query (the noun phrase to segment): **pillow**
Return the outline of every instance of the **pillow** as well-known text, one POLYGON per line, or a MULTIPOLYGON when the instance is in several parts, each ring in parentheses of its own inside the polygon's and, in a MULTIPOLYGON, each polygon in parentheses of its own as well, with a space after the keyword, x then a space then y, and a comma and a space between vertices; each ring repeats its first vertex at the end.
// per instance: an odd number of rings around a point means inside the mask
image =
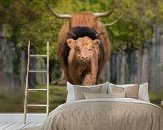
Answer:
POLYGON ((111 90, 112 88, 112 93, 125 93, 125 97, 128 98, 133 98, 138 99, 139 85, 132 85, 128 87, 118 87, 115 85, 113 86, 112 84, 111 90))
MULTIPOLYGON (((151 102, 149 101, 148 88, 148 83, 143 83, 145 84, 140 84, 139 86, 138 99, 141 100, 148 102, 151 102)), ((111 88, 113 86, 119 87, 126 88, 133 85, 137 85, 135 84, 129 84, 119 85, 115 85, 111 83, 109 83, 109 87, 111 88)))
POLYGON ((126 88, 133 85, 137 85, 135 84, 129 84, 117 85, 110 83, 109 84, 110 87, 113 86, 119 87, 126 88))
POLYGON ((78 100, 84 99, 84 93, 107 93, 108 86, 109 86, 107 81, 106 83, 97 85, 90 86, 74 85, 70 84, 72 83, 67 82, 67 88, 68 92, 67 99, 66 103, 71 102, 78 100))
POLYGON ((98 93, 84 93, 84 97, 87 99, 98 98, 125 98, 125 93, 114 93, 110 94, 98 93))
POLYGON ((148 83, 143 83, 145 84, 140 84, 139 90, 139 94, 138 99, 141 100, 148 102, 151 102, 149 101, 148 88, 148 83))

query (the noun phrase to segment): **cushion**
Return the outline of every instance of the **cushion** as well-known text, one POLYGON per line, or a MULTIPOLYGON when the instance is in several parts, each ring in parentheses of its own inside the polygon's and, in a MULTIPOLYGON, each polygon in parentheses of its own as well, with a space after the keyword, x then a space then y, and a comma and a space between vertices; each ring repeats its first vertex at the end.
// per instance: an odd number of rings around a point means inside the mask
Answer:
POLYGON ((145 84, 140 84, 139 91, 139 95, 138 99, 141 100, 148 102, 151 102, 149 101, 148 88, 148 83, 143 83, 145 84))
POLYGON ((138 99, 139 85, 132 85, 128 87, 117 87, 116 85, 111 87, 113 93, 125 93, 125 97, 128 98, 133 98, 138 99))
POLYGON ((87 99, 98 98, 125 98, 125 93, 114 93, 110 94, 98 93, 84 93, 84 97, 87 99))
MULTIPOLYGON (((140 84, 139 87, 138 95, 138 99, 141 100, 148 102, 151 102, 149 101, 148 88, 148 83, 143 83, 145 84, 140 84)), ((133 85, 137 85, 135 84, 129 84, 119 85, 115 85, 111 83, 109 83, 109 87, 111 88, 112 86, 125 88, 129 87, 133 85)))
POLYGON ((72 83, 67 82, 67 88, 68 92, 67 99, 66 103, 71 102, 78 100, 84 99, 85 97, 84 98, 84 93, 107 93, 108 85, 109 87, 108 83, 109 82, 107 82, 103 84, 95 85, 91 86, 75 85, 70 84, 72 83))

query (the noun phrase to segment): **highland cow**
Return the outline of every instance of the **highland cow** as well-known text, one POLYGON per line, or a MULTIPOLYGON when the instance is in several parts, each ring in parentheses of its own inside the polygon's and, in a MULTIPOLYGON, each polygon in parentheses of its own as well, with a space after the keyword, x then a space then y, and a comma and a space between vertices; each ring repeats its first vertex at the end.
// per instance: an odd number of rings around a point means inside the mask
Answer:
MULTIPOLYGON (((105 64, 108 60, 110 55, 110 42, 107 31, 105 27, 102 23, 98 22, 96 18, 101 17, 109 16, 112 12, 115 7, 115 4, 110 11, 103 13, 89 13, 85 12, 77 13, 71 15, 67 14, 57 14, 57 13, 52 11, 52 10, 48 5, 48 7, 56 17, 65 19, 69 19, 69 22, 66 22, 62 27, 59 33, 58 38, 58 44, 57 53, 58 59, 60 63, 63 68, 68 81, 73 84, 82 85, 80 84, 85 84, 90 85, 99 83, 98 82, 99 76, 105 64)), ((108 25, 110 26, 117 22, 117 20, 113 22, 108 25)))

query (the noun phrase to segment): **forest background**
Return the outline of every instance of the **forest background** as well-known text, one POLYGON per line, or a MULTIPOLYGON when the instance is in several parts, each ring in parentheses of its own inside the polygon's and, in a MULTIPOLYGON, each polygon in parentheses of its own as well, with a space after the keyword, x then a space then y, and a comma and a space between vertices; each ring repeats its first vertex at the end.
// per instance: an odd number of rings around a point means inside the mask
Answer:
MULTIPOLYGON (((56 58, 57 39, 58 33, 61 27, 66 20, 62 20, 54 17, 48 9, 46 5, 47 3, 57 12, 63 14, 71 14, 75 12, 87 11, 90 12, 104 12, 108 10, 113 6, 114 2, 113 0, 0 0, 0 30, 3 30, 1 36, 5 37, 9 41, 13 43, 15 47, 21 47, 21 49, 27 50, 28 41, 30 40, 32 44, 35 48, 37 53, 46 53, 46 42, 49 41, 50 43, 50 59, 51 65, 58 63, 57 56, 56 58)), ((141 50, 145 43, 149 44, 152 40, 154 33, 154 28, 162 26, 163 22, 163 0, 117 0, 117 6, 114 10, 111 16, 98 19, 100 21, 105 24, 111 23, 113 21, 118 18, 121 13, 123 14, 122 18, 112 27, 107 27, 109 37, 111 41, 112 48, 112 52, 119 51, 127 49, 134 50, 141 50)), ((22 95, 15 96, 15 95, 6 96, 2 90, 0 93, 0 112, 14 112, 23 111, 23 100, 22 95)), ((65 102, 67 92, 65 87, 55 86, 51 86, 50 95, 51 95, 50 102, 50 109, 52 110, 60 104, 65 102)), ((160 104, 160 102, 163 98, 162 93, 158 94, 158 93, 150 93, 151 101, 157 104, 160 104)), ((38 93, 33 95, 29 101, 34 102, 40 101, 41 104, 45 99, 43 94, 38 93)), ((19 68, 15 59, 13 69, 14 69, 13 73, 14 77, 17 77, 19 68)), ((13 90, 10 87, 9 90, 13 90)))
MULTIPOLYGON (((50 42, 50 50, 51 58, 56 59, 56 55, 57 37, 59 31, 62 25, 66 20, 62 20, 54 17, 48 9, 46 3, 48 3, 56 12, 61 13, 65 13, 70 14, 74 12, 88 11, 95 12, 104 12, 110 9, 113 5, 114 1, 112 0, 50 0, 47 2, 47 0, 0 0, 0 25, 6 24, 7 30, 5 35, 12 41, 16 44, 21 44, 25 47, 30 39, 35 45, 38 51, 42 52, 45 48, 40 47, 48 41, 50 42)), ((121 49, 126 47, 130 47, 139 48, 147 41, 151 40, 153 32, 153 25, 160 25, 163 21, 163 1, 161 0, 117 0, 117 6, 111 16, 102 18, 99 20, 103 23, 106 24, 111 22, 118 18, 121 13, 123 14, 123 17, 119 20, 117 24, 111 27, 107 28, 112 45, 112 50, 121 49)))

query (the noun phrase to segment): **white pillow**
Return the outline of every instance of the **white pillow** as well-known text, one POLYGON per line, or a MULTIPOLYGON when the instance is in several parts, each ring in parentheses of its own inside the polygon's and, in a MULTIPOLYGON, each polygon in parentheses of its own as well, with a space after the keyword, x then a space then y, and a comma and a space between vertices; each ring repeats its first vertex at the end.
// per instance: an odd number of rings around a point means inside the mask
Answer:
POLYGON ((141 100, 148 102, 150 102, 148 92, 148 83, 143 83, 145 84, 140 84, 139 91, 139 95, 138 99, 141 100))
POLYGON ((78 93, 74 93, 77 92, 75 90, 76 88, 74 87, 78 87, 77 88, 82 90, 82 89, 85 91, 81 91, 81 96, 82 94, 84 98, 84 92, 89 92, 89 88, 90 89, 93 91, 98 88, 101 87, 101 89, 99 93, 107 93, 108 86, 109 86, 108 82, 107 82, 103 84, 96 85, 90 86, 76 85, 72 85, 71 83, 67 82, 67 87, 68 93, 66 103, 72 102, 78 100, 79 100, 76 95, 78 93))
POLYGON ((74 87, 71 83, 67 82, 67 89, 68 93, 66 103, 70 102, 75 101, 74 87))
POLYGON ((117 85, 110 83, 109 84, 110 88, 113 86, 119 87, 126 88, 130 86, 137 85, 135 84, 129 84, 117 85))
POLYGON ((98 98, 125 98, 125 93, 114 93, 110 94, 98 93, 84 93, 84 97, 87 99, 98 98))
MULTIPOLYGON (((151 102, 149 101, 148 88, 148 83, 143 83, 145 84, 140 84, 139 86, 138 99, 141 100, 148 102, 151 102)), ((109 82, 109 87, 111 94, 112 92, 111 87, 114 86, 119 87, 126 88, 130 86, 134 85, 136 84, 131 84, 117 85, 110 83, 109 82)), ((109 91, 108 92, 109 94, 109 91)))

